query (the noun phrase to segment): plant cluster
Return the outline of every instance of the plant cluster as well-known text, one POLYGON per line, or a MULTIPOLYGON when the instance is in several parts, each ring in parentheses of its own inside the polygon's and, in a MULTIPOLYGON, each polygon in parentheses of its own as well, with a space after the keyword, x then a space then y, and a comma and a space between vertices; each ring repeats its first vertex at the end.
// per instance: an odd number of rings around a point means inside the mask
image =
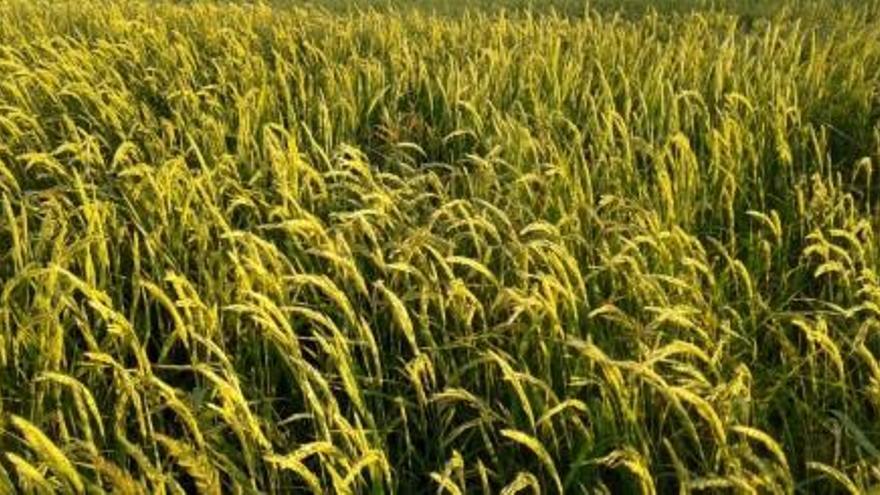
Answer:
POLYGON ((341 13, 314 7, 195 2, 5 0, 0 5, 0 493, 506 493, 864 493, 880 486, 880 218, 878 214, 880 147, 880 2, 792 4, 767 18, 712 11, 624 16, 588 8, 579 17, 532 10, 509 15, 473 10, 454 17, 391 9, 341 13))

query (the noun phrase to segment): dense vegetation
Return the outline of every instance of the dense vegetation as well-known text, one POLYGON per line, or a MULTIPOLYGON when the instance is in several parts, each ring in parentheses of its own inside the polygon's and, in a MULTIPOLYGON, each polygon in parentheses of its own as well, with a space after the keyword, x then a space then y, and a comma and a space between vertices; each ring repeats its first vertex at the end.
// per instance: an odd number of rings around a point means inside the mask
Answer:
MULTIPOLYGON (((733 14, 744 17, 768 17, 787 10, 794 10, 799 18, 810 12, 822 12, 825 16, 837 9, 852 6, 852 0, 787 0, 783 1, 771 0, 442 0, 261 0, 269 5, 277 7, 305 6, 333 12, 355 12, 367 10, 382 12, 395 11, 406 13, 413 11, 435 15, 460 17, 465 12, 499 15, 520 15, 529 13, 541 15, 556 14, 571 17, 581 17, 597 12, 603 15, 619 15, 632 18, 651 12, 659 12, 663 14, 675 14, 712 11, 716 13, 733 14)), ((177 2, 197 2, 201 0, 171 0, 177 2)), ((232 2, 242 0, 218 0, 232 2)))
POLYGON ((0 493, 479 493, 689 493, 863 493, 880 487, 880 216, 880 1, 787 3, 766 17, 728 9, 624 15, 596 8, 499 14, 483 10, 436 16, 417 9, 340 12, 333 8, 109 0, 69 3, 0 1, 0 493))

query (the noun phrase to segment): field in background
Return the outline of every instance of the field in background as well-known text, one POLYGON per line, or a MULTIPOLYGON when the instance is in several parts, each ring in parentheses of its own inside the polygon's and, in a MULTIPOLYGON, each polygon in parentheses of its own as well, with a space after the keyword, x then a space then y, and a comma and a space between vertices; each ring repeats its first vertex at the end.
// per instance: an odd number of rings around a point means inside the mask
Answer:
MULTIPOLYGON (((619 0, 389 0, 263 0, 263 3, 278 8, 304 7, 322 10, 333 13, 355 13, 365 11, 407 13, 411 12, 457 18, 476 13, 512 17, 528 15, 559 15, 573 19, 583 18, 591 13, 611 17, 617 15, 633 20, 653 12, 664 15, 678 15, 691 13, 735 15, 741 17, 740 22, 748 23, 758 18, 768 19, 789 12, 791 17, 814 20, 834 14, 840 10, 849 10, 855 4, 850 0, 619 0)), ((242 0, 219 0, 241 5, 242 0)), ((180 4, 192 3, 194 0, 174 0, 180 4)))
POLYGON ((718 2, 724 8, 639 13, 646 2, 629 2, 622 16, 606 5, 494 13, 486 4, 462 14, 456 7, 350 10, 337 0, 322 0, 322 6, 97 0, 81 4, 10 0, 0 3, 0 493, 854 493, 876 493, 880 486, 880 222, 880 2, 787 2, 718 2))
POLYGON ((379 10, 416 11, 426 13, 459 16, 467 12, 478 11, 491 14, 497 14, 503 11, 508 14, 530 12, 537 14, 547 14, 553 12, 568 16, 582 16, 591 11, 599 11, 604 14, 619 13, 626 15, 636 15, 652 10, 664 13, 713 10, 752 15, 757 13, 766 14, 778 9, 785 3, 766 0, 581 0, 447 0, 443 2, 436 0, 271 0, 267 4, 277 7, 308 6, 336 11, 379 10))

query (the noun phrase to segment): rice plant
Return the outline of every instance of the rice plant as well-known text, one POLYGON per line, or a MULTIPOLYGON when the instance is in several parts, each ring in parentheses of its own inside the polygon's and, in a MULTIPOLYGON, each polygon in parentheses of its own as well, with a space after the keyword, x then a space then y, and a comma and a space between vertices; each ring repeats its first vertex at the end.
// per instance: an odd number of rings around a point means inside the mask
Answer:
POLYGON ((879 493, 880 482, 880 172, 880 1, 690 2, 620 2, 481 5, 324 4, 92 0, 86 2, 7 0, 0 4, 0 493, 376 493, 879 493))

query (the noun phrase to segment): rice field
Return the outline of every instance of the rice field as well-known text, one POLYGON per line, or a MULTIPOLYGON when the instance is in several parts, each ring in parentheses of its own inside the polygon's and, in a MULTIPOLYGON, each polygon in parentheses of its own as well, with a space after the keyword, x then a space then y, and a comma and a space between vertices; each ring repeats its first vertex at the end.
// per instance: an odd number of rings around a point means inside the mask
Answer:
POLYGON ((123 0, 51 1, 0 1, 0 493, 47 494, 323 494, 880 493, 880 214, 880 1, 684 2, 603 1, 536 6, 426 2, 375 5, 123 0))

